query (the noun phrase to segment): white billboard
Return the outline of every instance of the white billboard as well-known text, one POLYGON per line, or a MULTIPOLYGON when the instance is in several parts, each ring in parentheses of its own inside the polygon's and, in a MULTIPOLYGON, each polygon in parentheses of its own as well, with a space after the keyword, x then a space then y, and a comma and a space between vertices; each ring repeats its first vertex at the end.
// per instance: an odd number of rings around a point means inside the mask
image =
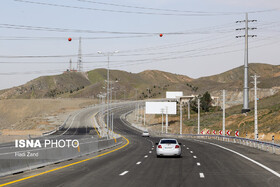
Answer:
POLYGON ((183 96, 183 92, 182 91, 178 92, 173 91, 171 92, 166 92, 166 98, 171 99, 175 99, 175 98, 183 96))
POLYGON ((146 114, 162 114, 162 113, 166 114, 166 109, 168 114, 176 114, 176 102, 146 102, 146 114))

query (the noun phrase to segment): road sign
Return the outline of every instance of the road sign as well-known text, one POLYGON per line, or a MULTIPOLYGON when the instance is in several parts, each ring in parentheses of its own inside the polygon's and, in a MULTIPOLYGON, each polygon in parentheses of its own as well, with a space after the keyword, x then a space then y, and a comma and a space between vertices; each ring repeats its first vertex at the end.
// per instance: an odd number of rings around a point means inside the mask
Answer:
POLYGON ((222 135, 223 133, 223 131, 221 130, 219 130, 219 134, 222 135))
POLYGON ((145 110, 146 114, 162 114, 162 113, 166 114, 166 109, 168 114, 176 114, 177 109, 176 106, 176 102, 146 102, 146 108, 145 110))
POLYGON ((171 99, 177 99, 175 98, 179 97, 183 96, 183 92, 181 91, 170 91, 166 92, 166 98, 171 99))
POLYGON ((210 130, 207 130, 207 134, 210 134, 210 130))
POLYGON ((199 133, 203 134, 203 130, 199 133))
POLYGON ((239 135, 239 131, 235 131, 235 136, 238 137, 239 135))
POLYGON ((213 129, 212 134, 216 135, 216 131, 214 130, 213 129))
POLYGON ((227 129, 226 133, 229 137, 230 135, 230 131, 228 130, 227 129))

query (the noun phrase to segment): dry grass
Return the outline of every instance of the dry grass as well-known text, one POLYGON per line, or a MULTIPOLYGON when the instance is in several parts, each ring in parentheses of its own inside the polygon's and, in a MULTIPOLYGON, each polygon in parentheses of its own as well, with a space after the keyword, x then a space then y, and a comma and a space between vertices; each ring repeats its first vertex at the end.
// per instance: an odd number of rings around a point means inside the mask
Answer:
POLYGON ((97 102, 96 100, 86 99, 10 99, 8 100, 0 100, 0 129, 21 130, 39 130, 44 131, 53 129, 63 121, 71 111, 77 110, 97 102))

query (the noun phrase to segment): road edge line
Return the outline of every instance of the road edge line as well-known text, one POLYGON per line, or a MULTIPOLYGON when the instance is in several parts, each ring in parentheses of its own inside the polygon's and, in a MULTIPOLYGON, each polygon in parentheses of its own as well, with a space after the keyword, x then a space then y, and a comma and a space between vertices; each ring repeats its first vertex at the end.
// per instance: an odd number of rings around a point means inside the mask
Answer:
POLYGON ((266 170, 278 177, 280 178, 280 174, 279 173, 264 165, 244 155, 238 152, 222 146, 214 143, 209 142, 201 141, 196 140, 196 141, 205 143, 216 146, 225 150, 229 151, 238 155, 241 157, 242 157, 252 162, 266 170))

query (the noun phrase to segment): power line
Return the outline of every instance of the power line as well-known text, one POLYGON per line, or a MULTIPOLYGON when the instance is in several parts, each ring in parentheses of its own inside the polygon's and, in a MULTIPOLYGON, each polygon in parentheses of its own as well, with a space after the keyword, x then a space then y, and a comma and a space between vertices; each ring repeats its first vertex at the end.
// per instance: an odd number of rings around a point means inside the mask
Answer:
POLYGON ((123 4, 107 3, 95 1, 85 0, 78 0, 76 1, 90 3, 95 4, 111 6, 119 7, 130 8, 137 9, 152 10, 161 11, 172 12, 189 13, 194 13, 211 14, 240 14, 240 12, 215 12, 197 11, 182 10, 172 9, 167 9, 153 8, 149 7, 135 6, 125 5, 123 4))
MULTIPOLYGON (((96 11, 108 12, 115 13, 135 14, 146 15, 153 15, 172 16, 218 16, 225 15, 241 14, 240 12, 238 13, 228 13, 224 12, 218 13, 219 12, 214 13, 208 12, 204 13, 200 12, 196 12, 180 13, 169 13, 151 12, 132 11, 118 10, 109 9, 93 8, 77 6, 64 5, 60 4, 48 3, 31 1, 23 0, 14 0, 14 1, 23 3, 34 4, 39 5, 56 7, 65 8, 77 9, 81 10, 96 11)), ((274 10, 265 10, 268 11, 276 11, 274 10)), ((172 11, 175 12, 177 11, 172 11)))

